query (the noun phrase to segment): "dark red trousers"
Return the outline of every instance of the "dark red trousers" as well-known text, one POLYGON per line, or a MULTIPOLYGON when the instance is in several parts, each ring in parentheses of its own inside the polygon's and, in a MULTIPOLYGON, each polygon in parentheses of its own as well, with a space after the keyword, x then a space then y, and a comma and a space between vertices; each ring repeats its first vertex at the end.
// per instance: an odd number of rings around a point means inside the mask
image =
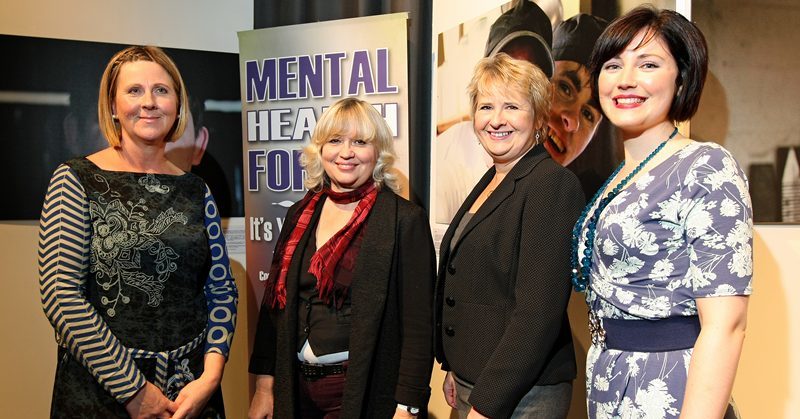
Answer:
POLYGON ((341 413, 343 392, 345 384, 346 374, 336 374, 312 380, 305 378, 300 372, 298 376, 299 390, 300 417, 304 419, 339 419, 341 413))

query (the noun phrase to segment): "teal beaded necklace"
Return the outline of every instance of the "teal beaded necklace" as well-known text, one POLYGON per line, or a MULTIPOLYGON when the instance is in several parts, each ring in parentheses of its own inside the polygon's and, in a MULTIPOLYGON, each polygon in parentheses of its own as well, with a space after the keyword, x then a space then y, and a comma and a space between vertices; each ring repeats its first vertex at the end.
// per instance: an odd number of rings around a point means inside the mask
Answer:
POLYGON ((589 203, 584 209, 573 229, 572 236, 572 248, 571 263, 572 267, 571 278, 574 289, 578 292, 584 292, 588 286, 592 263, 592 253, 594 245, 595 233, 598 219, 605 208, 621 191, 625 186, 658 152, 662 150, 668 141, 678 133, 677 126, 667 139, 661 143, 629 174, 605 197, 601 199, 586 225, 586 231, 585 246, 582 257, 579 256, 579 243, 583 227, 588 213, 602 194, 624 165, 624 161, 617 167, 597 192, 589 203))

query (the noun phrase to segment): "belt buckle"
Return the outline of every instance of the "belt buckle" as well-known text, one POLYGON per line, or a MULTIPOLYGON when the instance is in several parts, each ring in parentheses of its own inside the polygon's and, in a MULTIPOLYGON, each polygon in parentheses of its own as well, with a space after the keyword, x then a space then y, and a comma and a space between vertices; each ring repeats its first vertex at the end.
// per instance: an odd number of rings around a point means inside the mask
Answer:
POLYGON ((315 365, 303 362, 298 365, 300 365, 300 371, 304 378, 309 381, 314 381, 318 379, 321 375, 315 365))
POLYGON ((602 319, 596 315, 596 313, 592 309, 588 309, 588 322, 589 330, 591 337, 592 344, 598 346, 601 350, 605 350, 606 348, 605 342, 606 338, 606 332, 602 325, 602 319))
POLYGON ((342 364, 314 364, 303 362, 299 364, 300 371, 304 378, 309 381, 314 381, 330 375, 345 373, 346 367, 342 364))

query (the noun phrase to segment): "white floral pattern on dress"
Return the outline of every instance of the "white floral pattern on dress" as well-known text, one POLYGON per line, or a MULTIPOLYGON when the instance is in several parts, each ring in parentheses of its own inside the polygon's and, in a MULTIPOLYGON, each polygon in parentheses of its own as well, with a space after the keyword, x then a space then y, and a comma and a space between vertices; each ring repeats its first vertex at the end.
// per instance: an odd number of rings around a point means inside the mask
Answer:
MULTIPOLYGON (((600 318, 651 319, 697 315, 695 298, 751 294, 752 271, 752 210, 746 177, 727 151, 714 143, 691 143, 641 176, 611 201, 598 220, 590 286, 587 293, 587 302, 600 318)), ((692 349, 650 353, 628 352, 591 346, 587 358, 587 404, 590 418, 677 418, 680 413, 692 349)))
MULTIPOLYGON (((89 210, 92 217, 92 228, 94 233, 91 240, 90 270, 95 274, 95 280, 102 290, 110 292, 108 296, 102 296, 100 300, 108 316, 115 317, 118 303, 129 304, 130 298, 126 293, 133 288, 147 294, 147 305, 157 307, 161 302, 164 283, 177 268, 175 261, 178 257, 177 253, 159 238, 174 223, 186 224, 189 219, 181 212, 177 212, 171 207, 162 212, 152 221, 148 220, 145 213, 148 209, 144 198, 123 203, 111 188, 107 188, 96 199, 89 202, 89 210), (154 258, 156 276, 146 274, 141 270, 141 252, 146 252, 154 258)), ((171 189, 158 183, 158 179, 151 177, 149 181, 143 183, 144 176, 139 183, 152 193, 166 194, 171 189)), ((108 185, 108 181, 101 174, 95 174, 94 181, 108 185)))

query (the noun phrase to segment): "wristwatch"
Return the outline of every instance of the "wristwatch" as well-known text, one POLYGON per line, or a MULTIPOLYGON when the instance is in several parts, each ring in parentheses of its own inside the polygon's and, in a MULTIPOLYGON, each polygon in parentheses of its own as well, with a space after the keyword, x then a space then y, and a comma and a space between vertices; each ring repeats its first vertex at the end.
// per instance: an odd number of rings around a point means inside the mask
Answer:
POLYGON ((407 411, 410 415, 416 416, 420 413, 420 409, 416 407, 412 407, 402 404, 398 403, 397 406, 399 409, 407 411))

